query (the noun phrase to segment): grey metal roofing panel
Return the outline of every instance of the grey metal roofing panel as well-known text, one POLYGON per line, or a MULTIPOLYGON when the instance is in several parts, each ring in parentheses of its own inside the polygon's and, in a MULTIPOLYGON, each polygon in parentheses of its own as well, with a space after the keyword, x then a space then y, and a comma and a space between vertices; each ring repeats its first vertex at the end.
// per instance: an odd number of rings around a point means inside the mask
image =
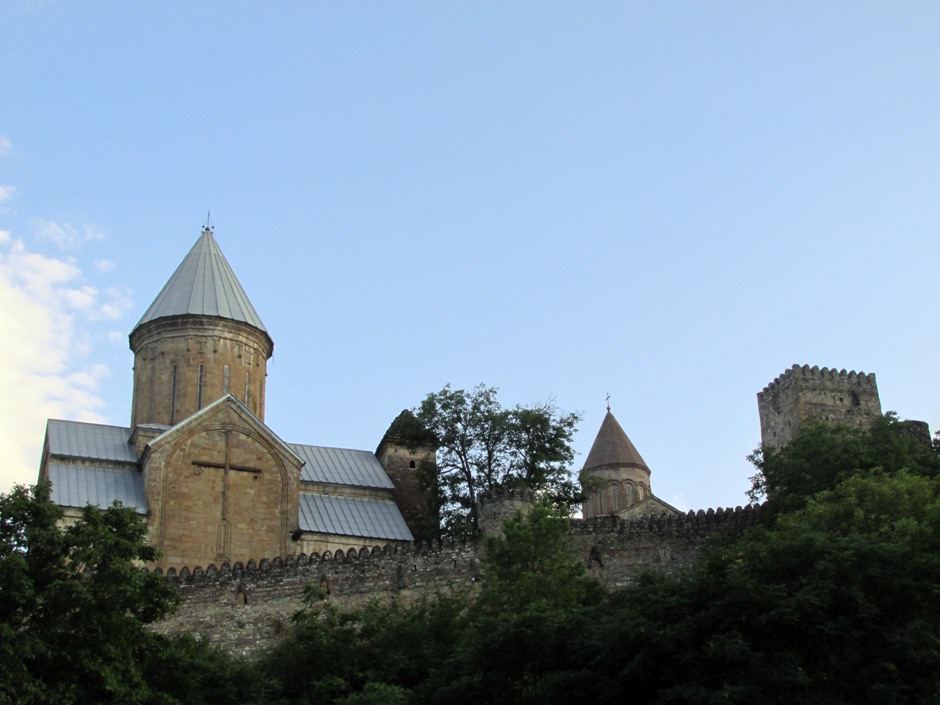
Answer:
POLYGON ((371 539, 413 541, 413 537, 396 504, 391 501, 316 494, 301 492, 300 497, 300 528, 305 531, 361 537, 371 539))
POLYGON ((392 489, 394 486, 381 464, 371 451, 325 447, 299 444, 287 444, 305 463, 300 477, 304 481, 387 489, 392 489))
POLYGON ((49 479, 51 483, 51 499, 60 506, 79 507, 90 505, 102 508, 110 507, 116 500, 142 514, 148 512, 142 474, 135 469, 123 469, 87 466, 69 462, 50 461, 47 466, 49 479))
POLYGON ((135 327, 159 318, 183 315, 197 315, 216 316, 245 323, 266 332, 265 327, 220 249, 210 229, 205 227, 201 236, 170 278, 135 327))
POLYGON ((133 447, 128 442, 131 433, 128 428, 80 422, 57 420, 48 420, 47 427, 50 453, 54 456, 60 456, 93 460, 104 460, 123 463, 137 463, 137 458, 133 447))

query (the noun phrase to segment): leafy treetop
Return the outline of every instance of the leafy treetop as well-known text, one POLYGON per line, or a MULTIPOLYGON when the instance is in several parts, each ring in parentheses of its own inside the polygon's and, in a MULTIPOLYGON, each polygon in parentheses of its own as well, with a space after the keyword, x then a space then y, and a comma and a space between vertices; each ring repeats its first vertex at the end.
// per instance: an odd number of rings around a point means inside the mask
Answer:
POLYGON ((526 407, 503 408, 497 399, 497 388, 480 385, 471 390, 454 389, 447 385, 441 391, 429 394, 413 412, 415 423, 405 418, 396 429, 412 447, 432 445, 437 448, 437 481, 444 533, 451 535, 473 533, 478 529, 476 504, 481 493, 503 487, 526 487, 569 509, 581 499, 570 470, 574 456, 571 440, 580 416, 576 413, 563 413, 550 401, 526 407))

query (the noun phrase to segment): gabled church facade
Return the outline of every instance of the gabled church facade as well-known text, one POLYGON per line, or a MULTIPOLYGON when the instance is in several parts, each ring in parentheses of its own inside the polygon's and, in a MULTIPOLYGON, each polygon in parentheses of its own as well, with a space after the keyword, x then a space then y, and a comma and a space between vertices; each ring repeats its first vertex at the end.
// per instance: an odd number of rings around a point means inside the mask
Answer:
POLYGON ((387 433, 376 452, 283 442, 264 422, 266 367, 275 345, 217 244, 208 226, 129 335, 134 361, 132 416, 128 428, 59 420, 48 421, 39 478, 51 482, 53 500, 66 512, 66 519, 77 517, 85 504, 107 507, 117 500, 147 517, 151 542, 161 551, 160 568, 205 565, 409 542, 435 522, 415 477, 417 467, 434 459, 434 449, 412 451, 395 443, 394 434, 387 433))

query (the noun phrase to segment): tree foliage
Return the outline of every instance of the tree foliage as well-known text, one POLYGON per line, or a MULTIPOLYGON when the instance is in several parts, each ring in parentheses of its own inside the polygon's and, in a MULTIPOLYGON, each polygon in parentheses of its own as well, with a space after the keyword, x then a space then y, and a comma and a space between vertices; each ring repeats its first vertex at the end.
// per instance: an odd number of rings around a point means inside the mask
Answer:
POLYGON ((160 577, 140 569, 137 562, 154 560, 157 552, 145 543, 146 525, 131 509, 116 507, 102 510, 87 506, 75 523, 64 529, 58 525, 62 513, 49 497, 49 486, 41 483, 32 489, 18 487, 0 499, 0 702, 33 703, 146 703, 149 691, 140 667, 158 638, 146 628, 173 608, 179 594, 160 577))
POLYGON ((569 520, 564 510, 548 502, 538 502, 530 513, 517 515, 505 522, 503 535, 487 539, 481 592, 468 611, 467 627, 453 658, 446 662, 447 668, 440 672, 433 691, 435 700, 454 704, 495 703, 510 705, 564 701, 570 693, 567 686, 579 678, 577 634, 586 632, 599 617, 605 598, 601 586, 587 574, 583 558, 574 551, 568 534, 569 520))
POLYGON ((758 471, 752 478, 752 488, 748 494, 753 502, 766 500, 768 513, 798 509, 815 493, 834 488, 838 483, 855 475, 879 472, 891 474, 905 469, 912 473, 932 477, 940 473, 940 456, 936 445, 917 433, 912 423, 899 421, 892 413, 876 419, 869 429, 843 426, 832 427, 821 423, 810 423, 784 449, 760 448, 749 457, 758 471))
POLYGON ((307 607, 297 616, 291 633, 265 661, 262 668, 272 673, 280 686, 270 702, 342 704, 361 703, 541 703, 571 663, 575 644, 571 636, 595 620, 590 616, 604 600, 603 589, 587 575, 582 560, 572 552, 567 536, 568 520, 557 506, 541 503, 526 517, 518 516, 507 523, 504 536, 488 541, 479 591, 469 590, 422 598, 413 603, 375 601, 351 610, 338 610, 312 591, 307 607))
POLYGON ((18 489, 0 501, 0 703, 121 702, 167 705, 222 703, 361 705, 608 703, 638 702, 654 704, 940 703, 940 482, 936 450, 890 416, 866 432, 813 426, 784 449, 755 457, 760 478, 754 485, 770 497, 769 520, 733 538, 712 544, 693 568, 676 579, 649 572, 622 590, 606 592, 585 572, 584 559, 571 544, 565 511, 549 501, 505 523, 503 536, 487 541, 480 581, 444 595, 366 604, 342 611, 313 590, 285 640, 256 665, 242 662, 191 638, 162 639, 144 628, 172 605, 173 597, 133 565, 154 555, 144 545, 140 520, 126 509, 88 510, 75 526, 62 531, 46 488, 18 489))
MULTIPOLYGON (((340 689, 315 692, 320 702, 375 702, 383 696, 400 703, 625 703, 940 703, 940 480, 935 471, 935 449, 921 440, 911 444, 905 427, 890 417, 866 432, 817 427, 758 467, 777 501, 769 521, 710 547, 690 572, 675 579, 650 572, 622 590, 605 593, 586 575, 582 557, 571 551, 565 519, 546 506, 506 523, 504 537, 488 543, 481 587, 475 597, 445 604, 444 616, 430 603, 356 612, 348 621, 337 614, 304 618, 303 627, 319 634, 317 640, 284 646, 294 659, 290 674, 312 674, 324 688, 340 673, 340 689), (337 660, 329 667, 317 665, 331 653, 337 660), (373 665, 390 658, 390 667, 373 665)), ((314 687, 308 683, 308 699, 284 702, 313 702, 314 687)))
POLYGON ((575 454, 570 445, 580 416, 576 413, 561 413, 552 401, 528 407, 503 408, 497 399, 497 389, 480 385, 471 390, 453 389, 448 385, 438 392, 429 394, 414 412, 424 434, 418 441, 430 440, 437 447, 438 481, 443 531, 453 536, 477 531, 477 499, 481 493, 501 487, 528 487, 564 506, 573 506, 581 499, 570 469, 575 454))

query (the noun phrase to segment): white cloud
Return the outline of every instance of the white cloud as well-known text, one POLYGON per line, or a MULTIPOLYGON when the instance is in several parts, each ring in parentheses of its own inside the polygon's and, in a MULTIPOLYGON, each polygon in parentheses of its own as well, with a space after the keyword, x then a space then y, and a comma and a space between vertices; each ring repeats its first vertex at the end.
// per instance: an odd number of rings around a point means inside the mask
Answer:
POLYGON ((114 270, 116 265, 113 261, 107 260, 101 260, 95 261, 95 267, 99 273, 108 273, 114 270))
POLYGON ((41 240, 52 242, 64 250, 77 250, 82 245, 88 242, 99 241, 105 239, 104 231, 92 225, 87 225, 79 228, 69 223, 61 223, 45 218, 31 218, 30 224, 35 235, 41 240))
POLYGON ((16 188, 12 186, 0 184, 0 214, 7 213, 11 210, 6 204, 15 198, 18 192, 16 188))
POLYGON ((46 418, 65 418, 97 422, 106 421, 100 412, 105 404, 97 394, 101 380, 108 376, 109 370, 103 365, 80 366, 81 353, 90 349, 91 338, 81 325, 82 320, 110 317, 112 309, 123 305, 115 293, 105 293, 107 301, 102 305, 100 293, 95 287, 80 283, 81 271, 73 260, 49 257, 27 250, 22 241, 0 230, 0 337, 5 343, 4 365, 0 365, 0 387, 4 396, 0 411, 0 491, 6 491, 13 483, 34 483, 37 474, 46 418))
POLYGON ((12 144, 10 140, 4 136, 0 135, 0 156, 6 155, 10 151, 12 144))

